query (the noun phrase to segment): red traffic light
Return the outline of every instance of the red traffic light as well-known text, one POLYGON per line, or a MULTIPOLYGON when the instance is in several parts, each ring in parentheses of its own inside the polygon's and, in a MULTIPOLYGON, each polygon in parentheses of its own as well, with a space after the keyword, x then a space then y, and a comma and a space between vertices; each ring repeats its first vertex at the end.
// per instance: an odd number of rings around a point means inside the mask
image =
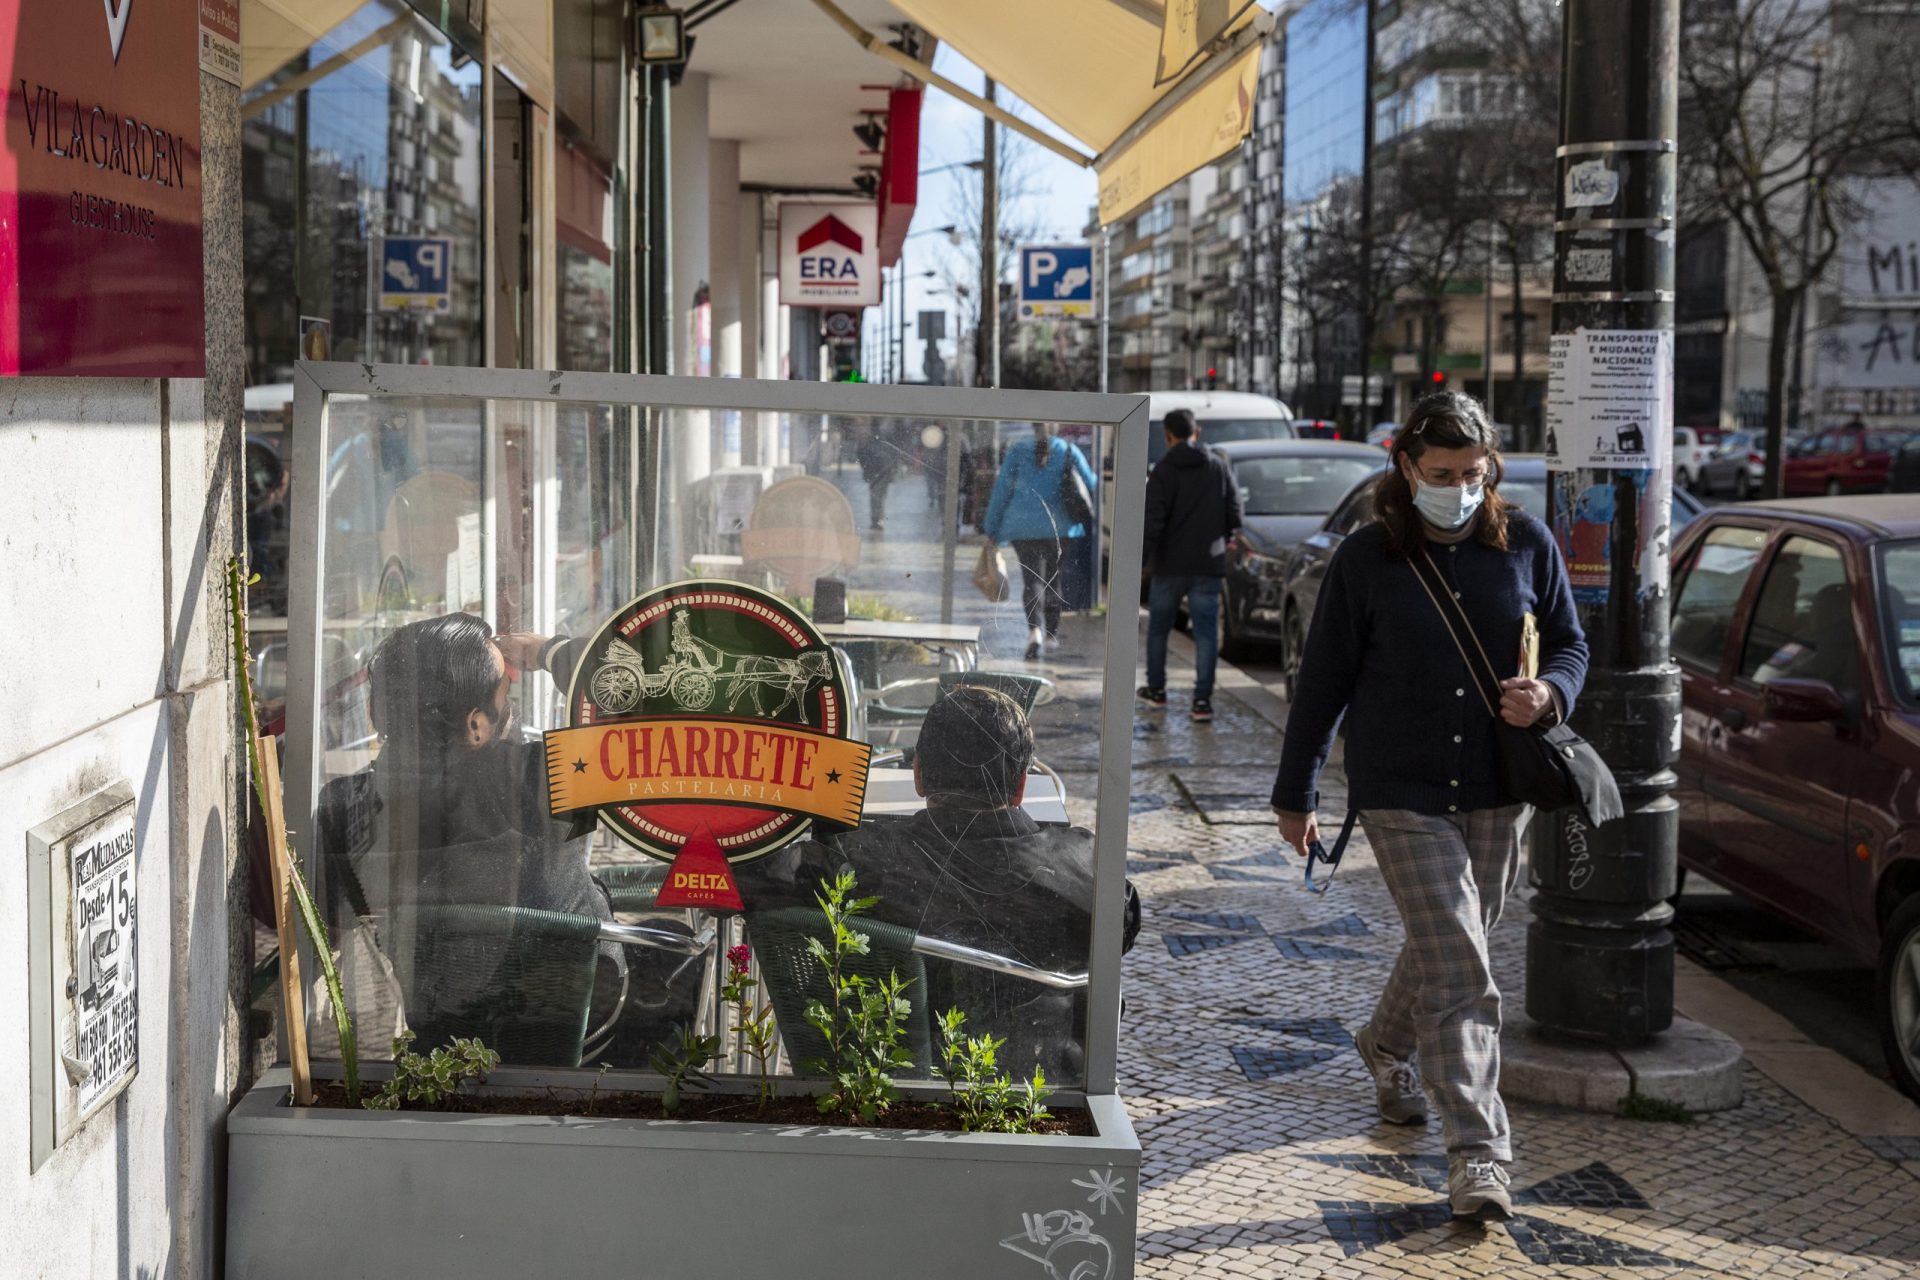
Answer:
POLYGON ((1445 378, 1445 373, 1441 371, 1435 371, 1432 375, 1432 382, 1437 385, 1444 384, 1445 378))

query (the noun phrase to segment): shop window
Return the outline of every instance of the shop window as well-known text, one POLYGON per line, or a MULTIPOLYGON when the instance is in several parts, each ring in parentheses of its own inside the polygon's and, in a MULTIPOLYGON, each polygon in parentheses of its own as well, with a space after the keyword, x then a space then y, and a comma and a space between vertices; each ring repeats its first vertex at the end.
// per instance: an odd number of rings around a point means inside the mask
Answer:
MULTIPOLYGON (((946 574, 934 481, 959 466, 962 520, 981 522, 1003 474, 1012 501, 1046 507, 1054 490, 1024 482, 1024 459, 1054 450, 1029 424, 737 411, 800 474, 779 487, 741 467, 707 474, 708 411, 585 404, 583 449, 570 449, 544 374, 531 373, 526 400, 362 394, 331 399, 313 430, 362 465, 348 484, 307 479, 299 498, 321 505, 323 590, 293 607, 300 654, 328 664, 309 705, 289 710, 296 837, 341 946, 371 957, 357 995, 364 1055, 384 1058, 384 1035, 403 1022, 427 1045, 477 1035, 517 1067, 639 1067, 681 1027, 721 1035, 720 1072, 758 1074, 713 992, 730 963, 750 964, 779 1033, 774 1075, 818 1076, 806 947, 822 873, 847 865, 874 896, 872 952, 910 983, 904 1079, 933 1076, 934 1021, 950 1007, 967 1013, 967 1031, 1005 1038, 1000 1064, 1071 1090, 1085 1081, 1100 742, 1103 558, 1093 538, 1038 538, 1058 522, 1028 510, 1004 538, 1049 567, 1068 655, 1091 679, 1022 661, 1029 630, 1018 597, 995 605, 969 587, 970 547, 946 574), (672 864, 725 862, 745 908, 738 916, 659 897, 672 864), (616 528, 577 523, 571 509, 632 492, 639 505, 616 528), (510 438, 531 466, 481 465, 510 438), (618 787, 581 808, 574 778, 618 787), (554 773, 541 730, 567 755, 554 773), (865 782, 833 808, 849 775, 865 782)), ((1065 423, 1056 429, 1096 478, 1110 473, 1115 427, 1065 423)))

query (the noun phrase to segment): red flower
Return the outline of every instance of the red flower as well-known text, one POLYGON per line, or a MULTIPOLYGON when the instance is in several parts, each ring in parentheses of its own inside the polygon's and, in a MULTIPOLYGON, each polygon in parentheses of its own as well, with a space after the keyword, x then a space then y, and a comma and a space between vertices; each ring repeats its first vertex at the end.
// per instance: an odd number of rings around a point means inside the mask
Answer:
POLYGON ((747 944, 742 943, 729 948, 727 955, 730 972, 735 975, 745 974, 749 966, 750 950, 747 944))

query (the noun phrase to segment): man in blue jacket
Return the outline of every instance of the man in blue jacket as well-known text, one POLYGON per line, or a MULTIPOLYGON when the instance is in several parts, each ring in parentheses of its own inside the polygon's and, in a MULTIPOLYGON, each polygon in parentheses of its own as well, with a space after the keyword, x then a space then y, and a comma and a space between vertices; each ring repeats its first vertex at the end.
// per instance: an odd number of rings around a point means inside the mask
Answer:
POLYGON ((1147 681, 1137 695, 1155 709, 1166 707, 1166 661, 1168 641, 1181 600, 1186 600, 1196 649, 1196 673, 1191 715, 1198 723, 1212 720, 1211 698, 1217 662, 1219 613, 1228 539, 1243 526, 1243 515, 1238 489, 1227 461, 1202 446, 1200 428, 1189 410, 1179 409, 1168 412, 1163 423, 1169 450, 1150 472, 1147 488, 1144 542, 1146 571, 1151 575, 1147 645, 1147 681))

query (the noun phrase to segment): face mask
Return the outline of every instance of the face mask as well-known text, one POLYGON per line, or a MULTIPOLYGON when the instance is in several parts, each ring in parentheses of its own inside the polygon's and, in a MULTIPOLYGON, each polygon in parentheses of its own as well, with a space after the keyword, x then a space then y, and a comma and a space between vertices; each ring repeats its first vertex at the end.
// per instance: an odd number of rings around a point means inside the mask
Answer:
POLYGON ((1434 486, 1416 480, 1412 481, 1415 489, 1414 506, 1423 518, 1437 528, 1450 531, 1461 528, 1478 510, 1484 500, 1484 485, 1460 486, 1434 486))

